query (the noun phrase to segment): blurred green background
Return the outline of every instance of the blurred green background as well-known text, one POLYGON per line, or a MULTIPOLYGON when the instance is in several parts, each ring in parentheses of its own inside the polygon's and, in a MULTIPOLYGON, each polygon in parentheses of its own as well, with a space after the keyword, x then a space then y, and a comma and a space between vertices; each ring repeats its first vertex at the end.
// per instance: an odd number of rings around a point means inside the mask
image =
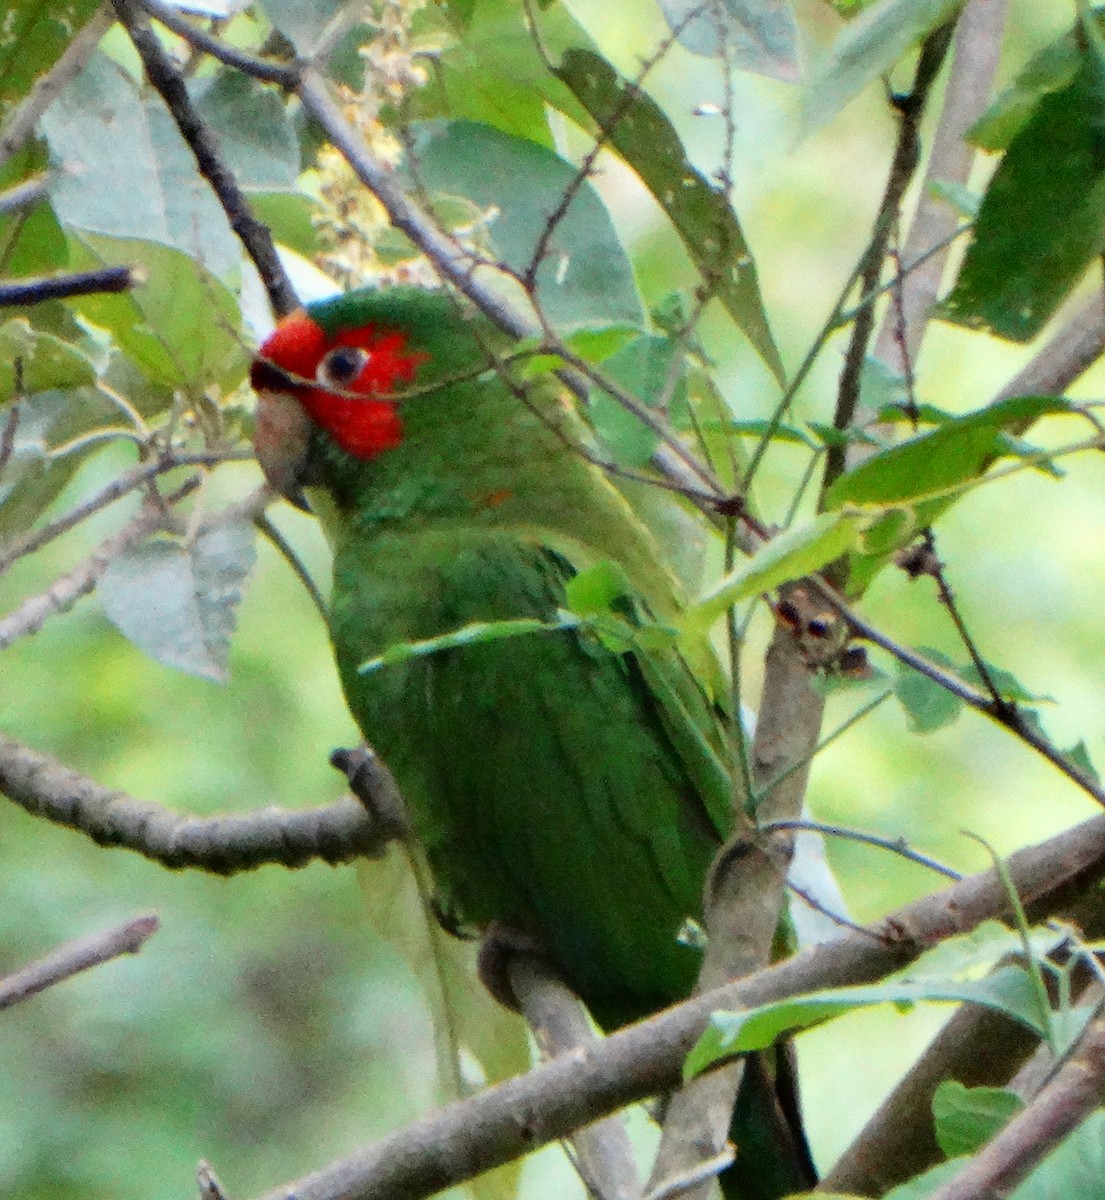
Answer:
MULTIPOLYGON (((232 1194, 244 1198, 307 1172, 427 1110, 436 1100, 429 1013, 408 966, 372 932, 366 895, 353 868, 267 869, 230 880, 167 871, 120 851, 105 851, 0 801, 0 973, 13 969, 66 939, 153 909, 163 925, 141 954, 90 972, 0 1016, 0 1193, 10 1200, 159 1200, 188 1194, 197 1159, 209 1159, 232 1194)), ((5 653, 0 701, 2 729, 109 786, 195 814, 326 803, 344 790, 325 760, 329 749, 358 740, 337 688, 324 631, 301 586, 265 545, 240 613, 229 686, 220 687, 153 665, 111 628, 92 597, 5 653)), ((1105 493, 1097 460, 1070 461, 1062 484, 1031 471, 975 493, 957 508, 938 541, 966 615, 987 656, 1054 701, 1044 719, 1060 747, 1084 738, 1097 763, 1105 762, 1105 691, 1102 687, 1105 493)), ((822 131, 799 141, 795 101, 784 84, 738 76, 736 200, 757 256, 762 286, 789 367, 816 333, 869 232, 894 131, 883 99, 872 89, 822 131)), ((889 704, 817 760, 809 800, 816 817, 906 838, 919 849, 966 871, 986 865, 985 851, 962 835, 968 829, 1004 853, 1091 815, 1090 802, 1004 733, 970 716, 925 739, 910 733, 903 713, 889 704)), ((799 1040, 814 1150, 825 1165, 841 1150, 948 1012, 931 1008, 905 1016, 879 1011, 839 1021, 799 1040)), ((935 325, 918 367, 919 398, 956 411, 980 405, 1033 351, 935 325)), ((609 164, 598 182, 629 245, 648 301, 689 280, 682 256, 635 185, 609 164)), ((934 887, 933 877, 872 850, 837 842, 828 851, 856 918, 870 918, 934 887)), ((720 123, 691 115, 697 104, 716 99, 716 83, 677 45, 649 81, 706 171, 716 168, 720 123)), ((887 572, 863 608, 897 638, 962 657, 930 587, 887 572)), ((740 416, 766 416, 775 397, 761 367, 720 318, 702 327, 726 394, 740 416)), ((122 523, 122 504, 13 570, 3 581, 3 609, 44 588, 122 523)), ((661 21, 625 28, 597 0, 572 7, 627 71, 657 44, 661 21)), ((1070 21, 1074 8, 1014 4, 1004 74, 1070 21)), ((841 355, 831 346, 800 397, 798 416, 826 420, 841 355)), ((60 513, 131 461, 112 450, 83 467, 53 508, 60 513)), ((759 492, 765 513, 782 512, 794 483, 794 458, 774 453, 759 492)), ((326 559, 311 523, 284 507, 276 518, 322 578, 326 559)), ((531 1188, 579 1188, 555 1148, 526 1173, 531 1188)), ((211 504, 245 492, 259 477, 248 466, 222 472, 211 504)), ((748 659, 751 698, 767 623, 757 620, 748 659)), ((1099 395, 1105 375, 1098 369, 1078 384, 1075 395, 1099 395)), ((835 700, 830 727, 855 701, 835 700)))

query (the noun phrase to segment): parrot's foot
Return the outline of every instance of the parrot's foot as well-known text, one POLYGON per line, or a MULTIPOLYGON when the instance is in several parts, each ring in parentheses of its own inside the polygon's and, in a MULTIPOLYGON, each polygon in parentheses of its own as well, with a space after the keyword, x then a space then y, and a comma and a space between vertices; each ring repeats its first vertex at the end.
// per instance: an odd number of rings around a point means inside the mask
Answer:
POLYGON ((520 1011, 520 1006, 511 985, 510 972, 511 960, 517 955, 528 955, 547 963, 548 957, 546 947, 536 938, 498 922, 493 922, 482 931, 477 957, 477 969, 480 980, 493 997, 506 1007, 515 1011, 520 1011))
POLYGON ((329 762, 346 776, 353 795, 362 803, 373 823, 375 856, 381 856, 392 841, 405 839, 410 831, 403 800, 393 777, 383 762, 369 746, 364 744, 354 748, 339 748, 331 752, 329 762))

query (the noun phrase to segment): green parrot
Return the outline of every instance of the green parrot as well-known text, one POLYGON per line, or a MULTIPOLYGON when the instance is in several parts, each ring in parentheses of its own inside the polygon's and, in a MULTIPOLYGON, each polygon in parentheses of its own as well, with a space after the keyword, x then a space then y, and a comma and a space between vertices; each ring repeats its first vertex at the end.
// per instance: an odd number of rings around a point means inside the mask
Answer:
MULTIPOLYGON (((524 378, 509 339, 446 292, 399 288, 357 291, 311 305, 284 319, 258 352, 250 377, 258 398, 255 448, 269 482, 288 498, 308 500, 323 524, 334 555, 330 633, 346 699, 366 738, 395 775, 432 873, 440 909, 454 928, 509 930, 535 943, 608 1031, 688 996, 700 967, 700 953, 680 931, 700 918, 704 879, 733 819, 727 719, 717 696, 724 690, 707 646, 692 664, 685 649, 644 649, 562 621, 568 583, 587 568, 614 569, 617 614, 631 626, 673 620, 685 597, 656 537, 607 475, 582 452, 588 432, 555 377, 524 378), (551 628, 442 648, 365 673, 361 666, 396 645, 438 638, 474 624, 512 621, 534 617, 551 628)), ((739 1156, 722 1179, 727 1195, 771 1198, 811 1185, 809 1159, 792 1115, 735 1133, 739 1156), (774 1167, 761 1163, 757 1140, 769 1143, 774 1167)))

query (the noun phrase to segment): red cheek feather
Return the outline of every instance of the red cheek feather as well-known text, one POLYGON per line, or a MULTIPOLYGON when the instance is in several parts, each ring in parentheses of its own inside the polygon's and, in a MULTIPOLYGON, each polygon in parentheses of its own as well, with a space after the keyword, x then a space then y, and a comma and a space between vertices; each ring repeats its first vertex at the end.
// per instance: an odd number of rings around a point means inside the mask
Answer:
POLYGON ((341 449, 359 459, 366 459, 401 445, 403 432, 402 423, 394 405, 388 401, 342 396, 320 389, 309 389, 300 396, 301 403, 315 422, 328 432, 341 449))
POLYGON ((385 332, 371 325, 341 331, 329 338, 307 313, 300 311, 286 318, 260 349, 259 357, 299 380, 314 382, 319 363, 334 347, 347 346, 365 350, 369 356, 357 378, 340 394, 305 383, 293 391, 313 421, 328 432, 342 449, 357 458, 366 459, 402 444, 403 426, 394 404, 384 399, 398 385, 412 383, 418 369, 430 356, 421 352, 406 353, 407 337, 400 332, 385 332))

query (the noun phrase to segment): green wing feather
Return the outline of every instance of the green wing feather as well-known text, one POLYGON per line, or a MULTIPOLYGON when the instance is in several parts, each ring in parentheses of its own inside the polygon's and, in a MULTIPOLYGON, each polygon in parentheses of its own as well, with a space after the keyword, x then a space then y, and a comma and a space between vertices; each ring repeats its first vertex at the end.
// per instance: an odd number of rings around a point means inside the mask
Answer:
POLYGON ((615 654, 584 631, 561 630, 445 650, 364 675, 356 668, 393 642, 428 637, 472 623, 532 616, 550 620, 561 605, 572 566, 556 552, 494 532, 466 536, 376 539, 370 547, 353 543, 337 557, 332 630, 346 694, 366 733, 400 780, 447 907, 477 928, 495 920, 536 935, 603 1024, 621 1024, 688 993, 699 967, 697 953, 676 938, 686 917, 701 918, 701 884, 721 837, 695 779, 709 757, 707 745, 697 743, 691 765, 669 731, 684 714, 664 710, 635 653, 615 654))

